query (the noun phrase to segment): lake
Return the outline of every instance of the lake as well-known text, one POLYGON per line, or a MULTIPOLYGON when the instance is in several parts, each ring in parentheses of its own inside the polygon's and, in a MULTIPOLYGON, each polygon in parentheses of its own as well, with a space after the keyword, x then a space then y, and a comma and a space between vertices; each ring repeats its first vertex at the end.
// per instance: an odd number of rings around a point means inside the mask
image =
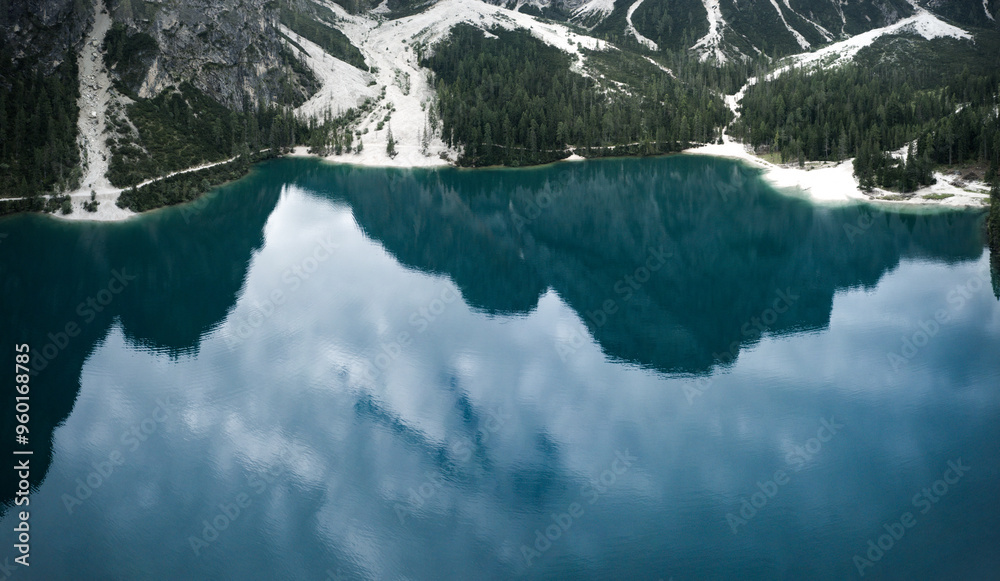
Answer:
POLYGON ((721 158, 678 157, 600 160, 516 170, 400 170, 335 166, 308 159, 279 159, 187 206, 162 209, 119 224, 69 223, 34 214, 0 219, 1 344, 12 364, 18 344, 31 346, 29 446, 15 445, 14 391, 9 387, 2 423, 5 456, 30 448, 30 568, 15 565, 18 472, 4 470, 0 579, 579 579, 990 579, 1000 566, 1000 307, 979 211, 896 209, 866 205, 822 206, 771 190, 753 170, 721 158))

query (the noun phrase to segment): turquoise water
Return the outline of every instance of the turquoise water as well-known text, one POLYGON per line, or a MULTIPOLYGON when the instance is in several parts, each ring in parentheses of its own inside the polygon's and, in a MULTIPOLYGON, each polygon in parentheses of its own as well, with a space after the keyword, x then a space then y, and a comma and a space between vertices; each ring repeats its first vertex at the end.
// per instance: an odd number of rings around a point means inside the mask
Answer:
MULTIPOLYGON (((680 156, 562 164, 526 170, 412 171, 331 166, 312 160, 278 160, 191 205, 161 210, 121 224, 75 224, 29 214, 0 220, 0 344, 13 362, 15 344, 28 343, 36 357, 31 385, 31 568, 15 567, 16 474, 4 470, 0 579, 401 579, 855 579, 993 579, 1000 564, 1000 356, 1000 305, 993 291, 980 211, 902 212, 865 206, 824 207, 773 192, 749 169, 727 161, 680 156)), ((9 392, 1 429, 14 434, 13 394, 9 392)), ((5 435, 2 453, 19 448, 5 435)))

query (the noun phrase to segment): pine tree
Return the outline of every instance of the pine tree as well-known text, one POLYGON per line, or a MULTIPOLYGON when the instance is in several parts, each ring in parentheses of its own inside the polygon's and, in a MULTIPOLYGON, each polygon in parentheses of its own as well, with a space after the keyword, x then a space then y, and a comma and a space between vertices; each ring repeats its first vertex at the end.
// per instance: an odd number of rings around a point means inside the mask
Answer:
POLYGON ((903 176, 902 191, 907 192, 915 191, 920 186, 920 171, 919 162, 914 152, 914 148, 912 142, 908 145, 905 161, 901 164, 903 168, 903 176))
POLYGON ((875 187, 875 169, 872 162, 872 147, 870 143, 866 142, 861 147, 854 161, 854 175, 858 178, 860 188, 865 191, 869 192, 875 187))
POLYGON ((394 158, 397 154, 396 147, 396 143, 390 126, 388 127, 387 140, 386 151, 390 158, 394 158))

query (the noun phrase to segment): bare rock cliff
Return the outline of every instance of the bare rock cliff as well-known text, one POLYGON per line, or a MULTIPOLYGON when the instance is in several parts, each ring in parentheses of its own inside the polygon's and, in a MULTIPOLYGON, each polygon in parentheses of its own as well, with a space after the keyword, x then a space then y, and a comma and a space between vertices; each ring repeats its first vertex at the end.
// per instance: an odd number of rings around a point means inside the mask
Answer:
POLYGON ((157 2, 137 0, 113 0, 111 9, 114 22, 124 26, 128 36, 143 35, 155 41, 155 49, 147 50, 142 61, 143 71, 126 79, 129 89, 144 99, 154 96, 169 86, 188 82, 227 106, 242 110, 245 103, 268 102, 303 102, 316 88, 316 82, 281 40, 278 30, 278 15, 276 3, 263 0, 161 0, 157 2))

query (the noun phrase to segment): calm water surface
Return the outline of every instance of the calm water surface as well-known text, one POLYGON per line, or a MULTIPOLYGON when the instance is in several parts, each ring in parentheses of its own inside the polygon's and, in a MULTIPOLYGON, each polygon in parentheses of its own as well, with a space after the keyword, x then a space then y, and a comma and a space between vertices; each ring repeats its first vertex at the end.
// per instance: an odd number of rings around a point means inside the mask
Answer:
MULTIPOLYGON (((12 363, 14 343, 30 343, 39 372, 31 379, 31 568, 14 567, 15 474, 3 471, 0 561, 12 579, 715 579, 855 579, 987 579, 996 579, 1000 560, 1000 310, 983 241, 981 212, 902 212, 863 206, 822 207, 775 193, 750 170, 721 159, 676 157, 563 164, 519 171, 404 171, 328 166, 312 160, 278 160, 192 205, 167 209, 121 224, 71 224, 36 215, 0 219, 0 346, 12 363)), ((8 393, 2 420, 4 458, 12 458, 13 393, 8 393)))

